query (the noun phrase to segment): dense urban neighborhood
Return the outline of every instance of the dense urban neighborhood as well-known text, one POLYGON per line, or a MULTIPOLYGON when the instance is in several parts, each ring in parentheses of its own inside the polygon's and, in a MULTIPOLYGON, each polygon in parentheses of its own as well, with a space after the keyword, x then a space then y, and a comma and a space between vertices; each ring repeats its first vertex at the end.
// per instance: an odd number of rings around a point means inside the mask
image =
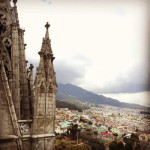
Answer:
MULTIPOLYGON (((67 143, 68 141, 69 143, 71 134, 70 129, 76 126, 76 130, 71 141, 73 140, 75 145, 77 146, 82 143, 83 145, 83 143, 87 145, 86 150, 90 147, 93 148, 89 145, 92 143, 85 142, 86 136, 90 136, 92 138, 97 140, 102 144, 101 147, 102 148, 108 149, 112 149, 110 145, 114 142, 115 137, 117 141, 118 144, 119 141, 125 144, 125 139, 129 139, 135 135, 138 137, 138 142, 136 142, 136 149, 146 149, 148 150, 150 147, 150 126, 149 115, 139 113, 142 111, 140 109, 136 109, 120 108, 107 105, 102 105, 99 107, 92 107, 89 109, 82 112, 78 112, 77 110, 70 110, 67 108, 57 108, 56 111, 56 118, 55 131, 57 136, 56 137, 56 149, 62 148, 61 145, 65 148, 67 149, 67 143), (61 138, 59 137, 68 138, 62 142, 57 140, 61 138)), ((98 149, 100 149, 100 146, 99 147, 98 149)))

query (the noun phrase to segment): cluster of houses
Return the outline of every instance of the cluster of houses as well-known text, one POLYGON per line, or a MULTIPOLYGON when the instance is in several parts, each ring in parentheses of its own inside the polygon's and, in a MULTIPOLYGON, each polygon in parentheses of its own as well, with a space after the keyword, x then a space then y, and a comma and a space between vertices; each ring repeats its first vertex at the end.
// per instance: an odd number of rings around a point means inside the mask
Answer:
POLYGON ((70 110, 67 108, 57 108, 56 111, 56 121, 55 132, 58 134, 66 133, 68 128, 69 128, 71 123, 76 124, 78 124, 78 128, 81 130, 81 134, 87 134, 85 133, 89 130, 98 132, 97 133, 97 137, 100 138, 104 138, 110 140, 114 137, 111 134, 116 133, 121 137, 126 134, 127 137, 130 137, 131 133, 135 132, 136 128, 137 129, 142 133, 149 132, 150 130, 150 124, 149 120, 144 117, 144 115, 140 114, 140 110, 136 109, 119 108, 115 107, 102 105, 100 108, 94 107, 90 108, 92 109, 84 110, 83 112, 79 112, 75 110, 70 110))

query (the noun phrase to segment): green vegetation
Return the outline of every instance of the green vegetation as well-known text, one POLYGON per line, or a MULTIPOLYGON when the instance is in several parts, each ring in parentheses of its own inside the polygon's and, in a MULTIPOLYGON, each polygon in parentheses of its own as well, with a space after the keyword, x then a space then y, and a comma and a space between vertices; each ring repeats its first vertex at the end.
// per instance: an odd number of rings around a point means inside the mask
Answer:
POLYGON ((80 135, 79 138, 78 143, 76 139, 74 140, 72 140, 72 138, 65 136, 57 136, 56 139, 56 147, 55 145, 56 150, 105 150, 104 144, 97 139, 92 137, 93 136, 87 135, 80 135))
POLYGON ((85 105, 84 105, 80 102, 78 102, 74 101, 76 102, 69 101, 71 102, 66 101, 56 100, 56 107, 59 108, 69 108, 71 110, 79 110, 77 111, 81 112, 86 109, 89 109, 89 107, 85 105))
POLYGON ((71 123, 69 128, 67 130, 67 134, 68 134, 72 135, 70 136, 72 140, 76 140, 77 136, 78 133, 79 135, 81 131, 82 130, 78 128, 78 124, 75 124, 71 123))
POLYGON ((139 136, 136 134, 132 133, 130 138, 128 138, 124 137, 123 140, 126 144, 125 147, 126 150, 135 149, 136 150, 140 150, 141 148, 140 147, 139 136))
POLYGON ((76 143, 76 141, 69 140, 71 139, 65 136, 63 137, 58 137, 60 136, 56 137, 56 141, 55 148, 57 150, 91 150, 90 146, 82 142, 79 142, 79 144, 76 143))
POLYGON ((80 137, 84 143, 88 143, 86 144, 90 145, 91 149, 94 150, 105 150, 105 147, 103 143, 101 142, 99 142, 101 141, 97 139, 92 137, 93 136, 87 135, 81 135, 80 137))
POLYGON ((101 144, 102 143, 106 143, 110 141, 109 139, 105 140, 107 139, 100 139, 101 144))

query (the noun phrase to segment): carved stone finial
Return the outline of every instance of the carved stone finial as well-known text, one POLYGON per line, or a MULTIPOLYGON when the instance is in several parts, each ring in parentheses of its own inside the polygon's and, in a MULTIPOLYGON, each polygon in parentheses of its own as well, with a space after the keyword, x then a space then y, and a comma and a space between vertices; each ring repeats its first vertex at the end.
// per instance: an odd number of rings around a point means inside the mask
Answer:
POLYGON ((34 68, 33 64, 30 64, 30 65, 29 69, 32 70, 34 68))
POLYGON ((43 53, 44 52, 40 51, 37 53, 42 57, 43 57, 43 53))
POLYGON ((48 30, 48 29, 50 26, 51 25, 47 22, 45 26, 47 30, 48 30))
POLYGON ((27 71, 27 76, 28 76, 30 72, 28 68, 27 71))
POLYGON ((18 0, 13 0, 13 2, 16 6, 17 1, 18 0))

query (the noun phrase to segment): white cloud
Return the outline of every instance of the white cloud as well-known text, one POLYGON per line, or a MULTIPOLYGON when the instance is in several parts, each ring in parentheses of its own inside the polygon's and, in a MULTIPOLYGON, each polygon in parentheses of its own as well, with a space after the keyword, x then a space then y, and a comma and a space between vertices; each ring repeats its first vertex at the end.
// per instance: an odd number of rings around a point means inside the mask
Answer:
POLYGON ((140 92, 138 93, 126 93, 112 94, 103 94, 104 96, 116 99, 122 102, 132 103, 141 104, 139 105, 149 106, 150 108, 150 92, 140 92))
POLYGON ((122 1, 114 0, 105 1, 91 0, 83 1, 85 0, 53 0, 51 5, 47 5, 48 0, 44 2, 40 0, 25 0, 23 1, 18 1, 18 8, 21 27, 26 28, 25 37, 25 41, 28 45, 26 50, 27 58, 31 63, 39 61, 39 55, 36 53, 41 50, 42 38, 45 34, 45 30, 44 26, 47 21, 51 24, 51 27, 49 28, 52 48, 56 58, 54 63, 58 64, 62 60, 68 60, 69 66, 73 68, 73 64, 77 70, 77 66, 84 68, 82 69, 79 68, 81 76, 76 84, 81 86, 87 89, 102 88, 115 84, 118 77, 129 80, 130 81, 129 70, 134 70, 137 65, 146 64, 147 60, 148 40, 148 35, 147 31, 148 27, 148 4, 146 0, 122 1), (89 60, 89 65, 86 60, 86 65, 83 65, 84 61, 75 58, 81 54, 89 60))

